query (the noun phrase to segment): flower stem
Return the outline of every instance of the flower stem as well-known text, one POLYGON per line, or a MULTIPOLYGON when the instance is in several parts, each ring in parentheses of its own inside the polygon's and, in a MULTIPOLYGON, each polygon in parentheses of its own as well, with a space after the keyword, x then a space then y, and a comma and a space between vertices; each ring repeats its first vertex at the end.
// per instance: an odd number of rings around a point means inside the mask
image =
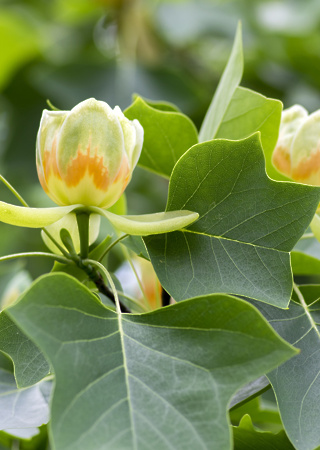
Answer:
POLYGON ((79 232, 80 242, 80 255, 81 259, 85 259, 88 257, 89 249, 89 214, 85 212, 80 212, 76 214, 76 215, 79 232))
POLYGON ((112 248, 121 241, 129 235, 127 234, 125 234, 121 236, 109 245, 102 255, 99 259, 98 261, 101 262, 105 256, 109 253, 112 248))

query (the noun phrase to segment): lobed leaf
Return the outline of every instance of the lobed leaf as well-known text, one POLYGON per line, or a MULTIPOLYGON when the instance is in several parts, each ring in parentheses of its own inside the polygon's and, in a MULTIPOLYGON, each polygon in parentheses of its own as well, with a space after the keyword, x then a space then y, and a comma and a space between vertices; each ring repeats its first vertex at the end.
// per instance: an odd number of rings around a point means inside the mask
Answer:
POLYGON ((199 219, 186 229, 172 233, 144 238, 152 262, 159 279, 164 288, 178 301, 188 298, 218 292, 242 295, 285 308, 290 300, 292 289, 292 278, 289 252, 297 242, 312 219, 320 198, 320 188, 288 182, 275 182, 266 175, 263 153, 258 133, 246 139, 238 141, 215 140, 194 146, 181 158, 175 167, 170 181, 167 207, 168 211, 188 208, 199 213, 199 219))
POLYGON ((294 354, 293 349, 277 336, 254 307, 244 301, 224 295, 215 295, 187 301, 143 315, 118 314, 102 305, 84 286, 67 275, 51 274, 37 280, 20 301, 8 310, 11 317, 47 355, 53 365, 56 376, 56 384, 52 402, 51 434, 54 448, 68 450, 85 450, 89 448, 138 449, 157 448, 226 450, 230 448, 230 432, 227 416, 228 403, 235 392, 244 384, 278 365, 294 354))

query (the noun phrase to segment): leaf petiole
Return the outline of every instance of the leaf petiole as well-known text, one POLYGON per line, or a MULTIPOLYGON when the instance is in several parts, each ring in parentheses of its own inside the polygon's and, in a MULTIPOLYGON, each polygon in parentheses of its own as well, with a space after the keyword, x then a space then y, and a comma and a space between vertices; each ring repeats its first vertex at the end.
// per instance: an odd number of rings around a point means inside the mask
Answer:
POLYGON ((24 253, 20 253, 8 255, 0 257, 0 262, 21 258, 28 257, 45 257, 53 259, 60 262, 64 264, 69 264, 72 260, 63 256, 51 253, 41 252, 22 252, 24 253))
POLYGON ((110 285, 114 297, 116 308, 118 313, 121 314, 121 308, 117 290, 115 286, 111 276, 109 272, 102 264, 97 261, 89 259, 85 259, 87 260, 82 261, 84 265, 90 265, 97 268, 105 277, 110 285))

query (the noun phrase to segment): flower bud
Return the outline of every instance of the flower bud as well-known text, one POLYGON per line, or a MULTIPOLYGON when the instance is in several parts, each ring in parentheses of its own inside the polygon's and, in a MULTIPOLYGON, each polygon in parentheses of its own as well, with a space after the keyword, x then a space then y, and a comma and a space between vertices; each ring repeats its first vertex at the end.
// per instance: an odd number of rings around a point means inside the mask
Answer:
POLYGON ((117 106, 112 110, 107 103, 93 99, 89 99, 80 103, 70 111, 43 111, 37 138, 36 153, 37 170, 41 185, 50 198, 59 205, 65 205, 80 204, 105 208, 112 206, 119 198, 128 184, 141 152, 143 140, 143 128, 136 119, 132 121, 128 120, 117 106))
POLYGON ((273 154, 272 160, 277 170, 296 181, 307 184, 320 186, 320 110, 308 115, 307 111, 298 104, 284 111, 282 116, 278 141, 273 154))

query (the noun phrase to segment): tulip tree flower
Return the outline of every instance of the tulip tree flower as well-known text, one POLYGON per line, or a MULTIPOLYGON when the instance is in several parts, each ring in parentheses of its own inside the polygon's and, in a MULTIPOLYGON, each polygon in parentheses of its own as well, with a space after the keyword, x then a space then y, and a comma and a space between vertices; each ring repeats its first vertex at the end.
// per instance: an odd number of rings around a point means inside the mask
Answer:
POLYGON ((294 180, 306 184, 320 186, 320 111, 319 110, 309 115, 305 108, 299 105, 295 105, 290 108, 283 111, 280 128, 279 137, 276 147, 273 153, 273 163, 279 172, 284 174, 294 180))
MULTIPOLYGON (((320 186, 320 110, 309 115, 306 109, 299 105, 295 105, 290 108, 283 111, 278 141, 275 149, 273 153, 272 161, 277 170, 295 181, 305 184, 320 186)), ((316 214, 310 225, 312 231, 315 237, 320 241, 320 221, 319 212, 320 208, 318 208, 318 214, 316 214)))
POLYGON ((184 210, 134 216, 118 215, 106 210, 118 200, 131 179, 132 172, 138 161, 142 149, 143 139, 143 128, 137 120, 130 121, 124 116, 119 107, 111 109, 107 103, 93 99, 87 99, 76 106, 70 111, 44 111, 42 117, 37 138, 36 153, 37 170, 42 187, 52 200, 60 206, 51 208, 35 208, 23 207, 0 202, 0 220, 6 223, 23 227, 40 228, 53 224, 72 212, 78 215, 82 213, 89 215, 93 213, 106 217, 116 229, 130 235, 145 235, 170 232, 187 226, 198 218, 197 213, 184 210))

